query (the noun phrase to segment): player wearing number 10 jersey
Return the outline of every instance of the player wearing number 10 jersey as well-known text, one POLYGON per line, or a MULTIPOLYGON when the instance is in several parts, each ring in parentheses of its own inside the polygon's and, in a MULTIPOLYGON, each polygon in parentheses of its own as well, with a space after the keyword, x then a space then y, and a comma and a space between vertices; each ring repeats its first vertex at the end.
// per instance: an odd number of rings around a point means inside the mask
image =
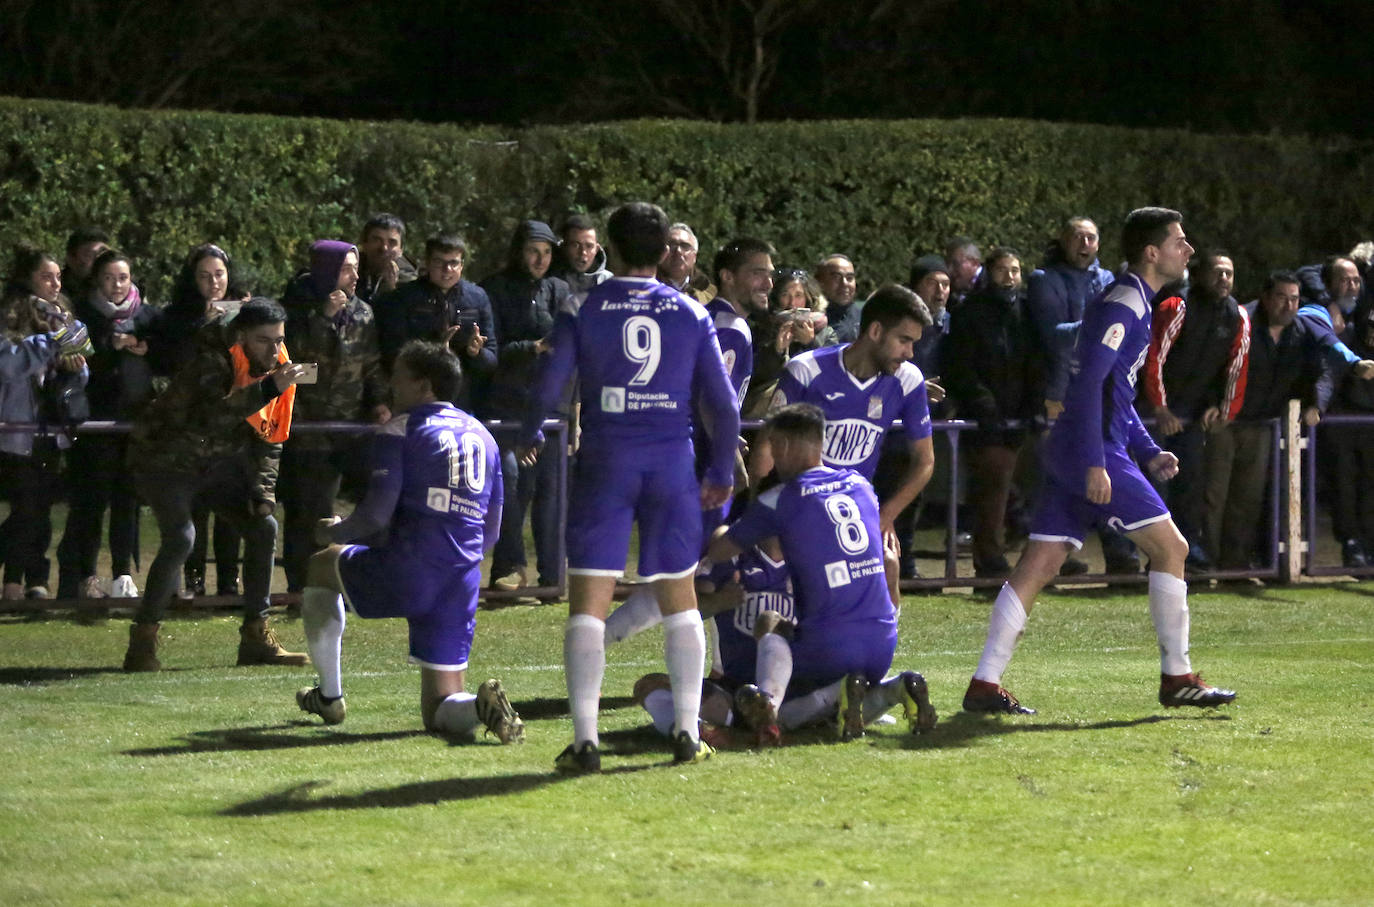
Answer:
POLYGON ((522 457, 529 457, 540 436, 536 427, 557 401, 575 369, 580 383, 582 439, 572 485, 567 526, 570 617, 565 631, 564 658, 575 741, 555 761, 559 771, 599 771, 597 716, 605 656, 605 621, 617 577, 624 571, 632 523, 639 523, 639 576, 653 582, 665 629, 665 658, 672 683, 675 715, 674 759, 693 763, 709 756, 710 748, 699 740, 698 719, 705 640, 692 583, 702 545, 701 510, 722 505, 733 484, 734 453, 739 427, 738 405, 708 312, 698 303, 654 279, 658 263, 667 255, 668 220, 661 209, 645 202, 620 206, 608 220, 608 258, 615 277, 594 288, 580 306, 571 305, 556 318, 552 352, 525 424, 522 457), (699 486, 693 466, 693 441, 710 443, 705 480, 699 486), (709 439, 693 438, 693 407, 705 410, 712 433, 709 439))
POLYGON ((410 628, 410 661, 421 666, 421 710, 425 728, 460 735, 469 734, 481 721, 505 743, 522 738, 524 729, 497 680, 483 682, 475 695, 464 691, 465 673, 473 639, 481 563, 499 534, 503 484, 496 444, 482 424, 447 401, 460 389, 461 371, 457 358, 443 345, 415 341, 400 349, 392 373, 393 404, 400 413, 381 428, 373 443, 370 484, 365 498, 346 520, 320 525, 318 532, 334 543, 310 558, 301 613, 309 649, 320 676, 319 686, 297 692, 297 705, 334 725, 345 718, 339 665, 345 616, 341 595, 361 618, 406 617, 410 628), (343 544, 381 537, 381 544, 343 544))

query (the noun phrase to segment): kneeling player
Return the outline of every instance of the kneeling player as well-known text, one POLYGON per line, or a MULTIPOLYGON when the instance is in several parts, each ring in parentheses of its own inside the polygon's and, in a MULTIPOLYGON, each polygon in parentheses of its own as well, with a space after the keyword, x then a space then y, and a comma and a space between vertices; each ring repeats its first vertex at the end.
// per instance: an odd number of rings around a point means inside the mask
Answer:
POLYGON ((344 719, 345 707, 341 685, 341 643, 345 620, 343 597, 358 616, 366 618, 405 617, 410 624, 410 660, 421 666, 421 711, 425 729, 461 736, 469 736, 480 722, 504 743, 523 740, 523 725, 497 679, 482 683, 474 696, 463 688, 473 638, 482 558, 494 545, 500 528, 502 481, 496 444, 481 423, 448 402, 459 390, 461 371, 457 358, 443 345, 416 341, 405 345, 396 358, 391 381, 396 416, 380 429, 373 446, 370 484, 365 498, 351 516, 342 522, 326 521, 319 531, 333 544, 311 557, 301 611, 307 644, 320 676, 319 686, 297 692, 298 707, 336 725, 344 719), (384 545, 340 544, 385 533, 384 545))
MULTIPOLYGON (((869 482, 853 471, 822 466, 825 421, 822 412, 811 404, 794 404, 771 414, 765 428, 782 484, 760 495, 733 526, 716 530, 708 554, 715 562, 733 557, 766 538, 777 537, 790 568, 796 597, 796 626, 787 640, 784 622, 774 618, 756 625, 758 697, 746 686, 736 704, 763 737, 772 736, 784 692, 835 688, 838 696, 838 725, 843 739, 862 735, 865 720, 862 706, 871 686, 881 685, 895 653, 897 626, 894 602, 895 562, 884 549, 876 498, 869 482), (832 531, 816 530, 828 524, 832 531)), ((901 684, 914 730, 932 728, 936 720, 924 679, 913 672, 901 684)))

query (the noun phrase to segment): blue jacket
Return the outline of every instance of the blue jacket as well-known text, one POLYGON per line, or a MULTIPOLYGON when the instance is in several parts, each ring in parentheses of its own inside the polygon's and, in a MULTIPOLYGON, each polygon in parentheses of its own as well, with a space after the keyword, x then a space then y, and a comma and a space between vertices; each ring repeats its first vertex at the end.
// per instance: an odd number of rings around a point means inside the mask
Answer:
POLYGON ((1056 243, 1048 252, 1043 266, 1032 273, 1028 281, 1027 300, 1029 314, 1048 358, 1046 399, 1062 400, 1067 387, 1070 361, 1085 304, 1112 283, 1113 275, 1095 260, 1085 269, 1074 268, 1064 260, 1062 252, 1056 243))
MULTIPOLYGON (((37 379, 45 373, 58 357, 60 348, 51 335, 45 333, 28 336, 16 341, 0 335, 0 422, 38 422, 38 402, 35 387, 37 379)), ((0 433, 0 451, 25 456, 32 454, 33 436, 27 433, 0 433)))

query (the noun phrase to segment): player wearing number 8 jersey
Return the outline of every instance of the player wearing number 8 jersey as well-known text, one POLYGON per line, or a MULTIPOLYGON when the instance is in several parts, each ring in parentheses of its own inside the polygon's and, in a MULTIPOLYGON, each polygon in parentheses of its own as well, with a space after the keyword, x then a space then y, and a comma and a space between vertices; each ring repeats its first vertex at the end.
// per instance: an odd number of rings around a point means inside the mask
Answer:
POLYGON ((371 454, 371 480, 365 498, 349 518, 340 522, 325 521, 316 533, 333 544, 311 557, 301 614, 309 648, 320 675, 320 685, 297 693, 298 706, 332 724, 344 720, 340 659, 345 614, 340 594, 361 618, 406 617, 410 627, 410 660, 422 667, 421 713, 426 728, 464 736, 482 722, 505 743, 522 738, 524 729, 497 681, 484 682, 475 695, 464 691, 465 674, 473 639, 482 558, 499 535, 503 481, 496 444, 482 423, 445 401, 458 392, 462 373, 457 359, 444 345, 414 341, 402 348, 395 361, 391 382, 394 408, 401 412, 378 430, 371 454), (340 544, 382 536, 382 545, 340 544))
POLYGON ((667 254, 668 220, 658 206, 634 202, 617 209, 608 220, 608 258, 615 277, 594 288, 580 306, 573 303, 556 319, 552 350, 524 429, 526 458, 542 439, 537 428, 545 413, 551 412, 575 369, 580 384, 582 439, 572 485, 567 526, 570 617, 565 631, 564 656, 575 742, 555 762, 560 771, 599 770, 597 715, 605 658, 605 621, 617 577, 624 571, 632 523, 639 523, 639 576, 654 583, 665 630, 665 657, 672 682, 675 714, 674 757, 679 762, 697 762, 711 753, 697 732, 705 642, 692 582, 702 543, 700 510, 721 505, 731 490, 739 420, 737 403, 708 312, 698 303, 654 279, 658 264, 667 254), (711 445, 705 479, 699 486, 693 468, 693 442, 711 445), (704 410, 710 437, 693 438, 693 408, 704 410))

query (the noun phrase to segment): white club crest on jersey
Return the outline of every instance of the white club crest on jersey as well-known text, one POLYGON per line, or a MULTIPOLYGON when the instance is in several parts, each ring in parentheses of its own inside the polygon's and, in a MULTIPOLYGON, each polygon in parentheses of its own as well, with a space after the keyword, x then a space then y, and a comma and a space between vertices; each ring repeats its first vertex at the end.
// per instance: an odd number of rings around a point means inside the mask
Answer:
POLYGON ((868 418, 873 419, 878 419, 882 418, 883 406, 882 398, 878 396, 873 396, 868 399, 867 414, 868 418))
POLYGON ((623 413, 625 409, 625 389, 620 387, 603 387, 601 395, 601 411, 605 413, 623 413))
POLYGON ((1123 323, 1115 323, 1108 328, 1102 340, 1102 343, 1115 351, 1119 349, 1125 337, 1126 331, 1123 323))

